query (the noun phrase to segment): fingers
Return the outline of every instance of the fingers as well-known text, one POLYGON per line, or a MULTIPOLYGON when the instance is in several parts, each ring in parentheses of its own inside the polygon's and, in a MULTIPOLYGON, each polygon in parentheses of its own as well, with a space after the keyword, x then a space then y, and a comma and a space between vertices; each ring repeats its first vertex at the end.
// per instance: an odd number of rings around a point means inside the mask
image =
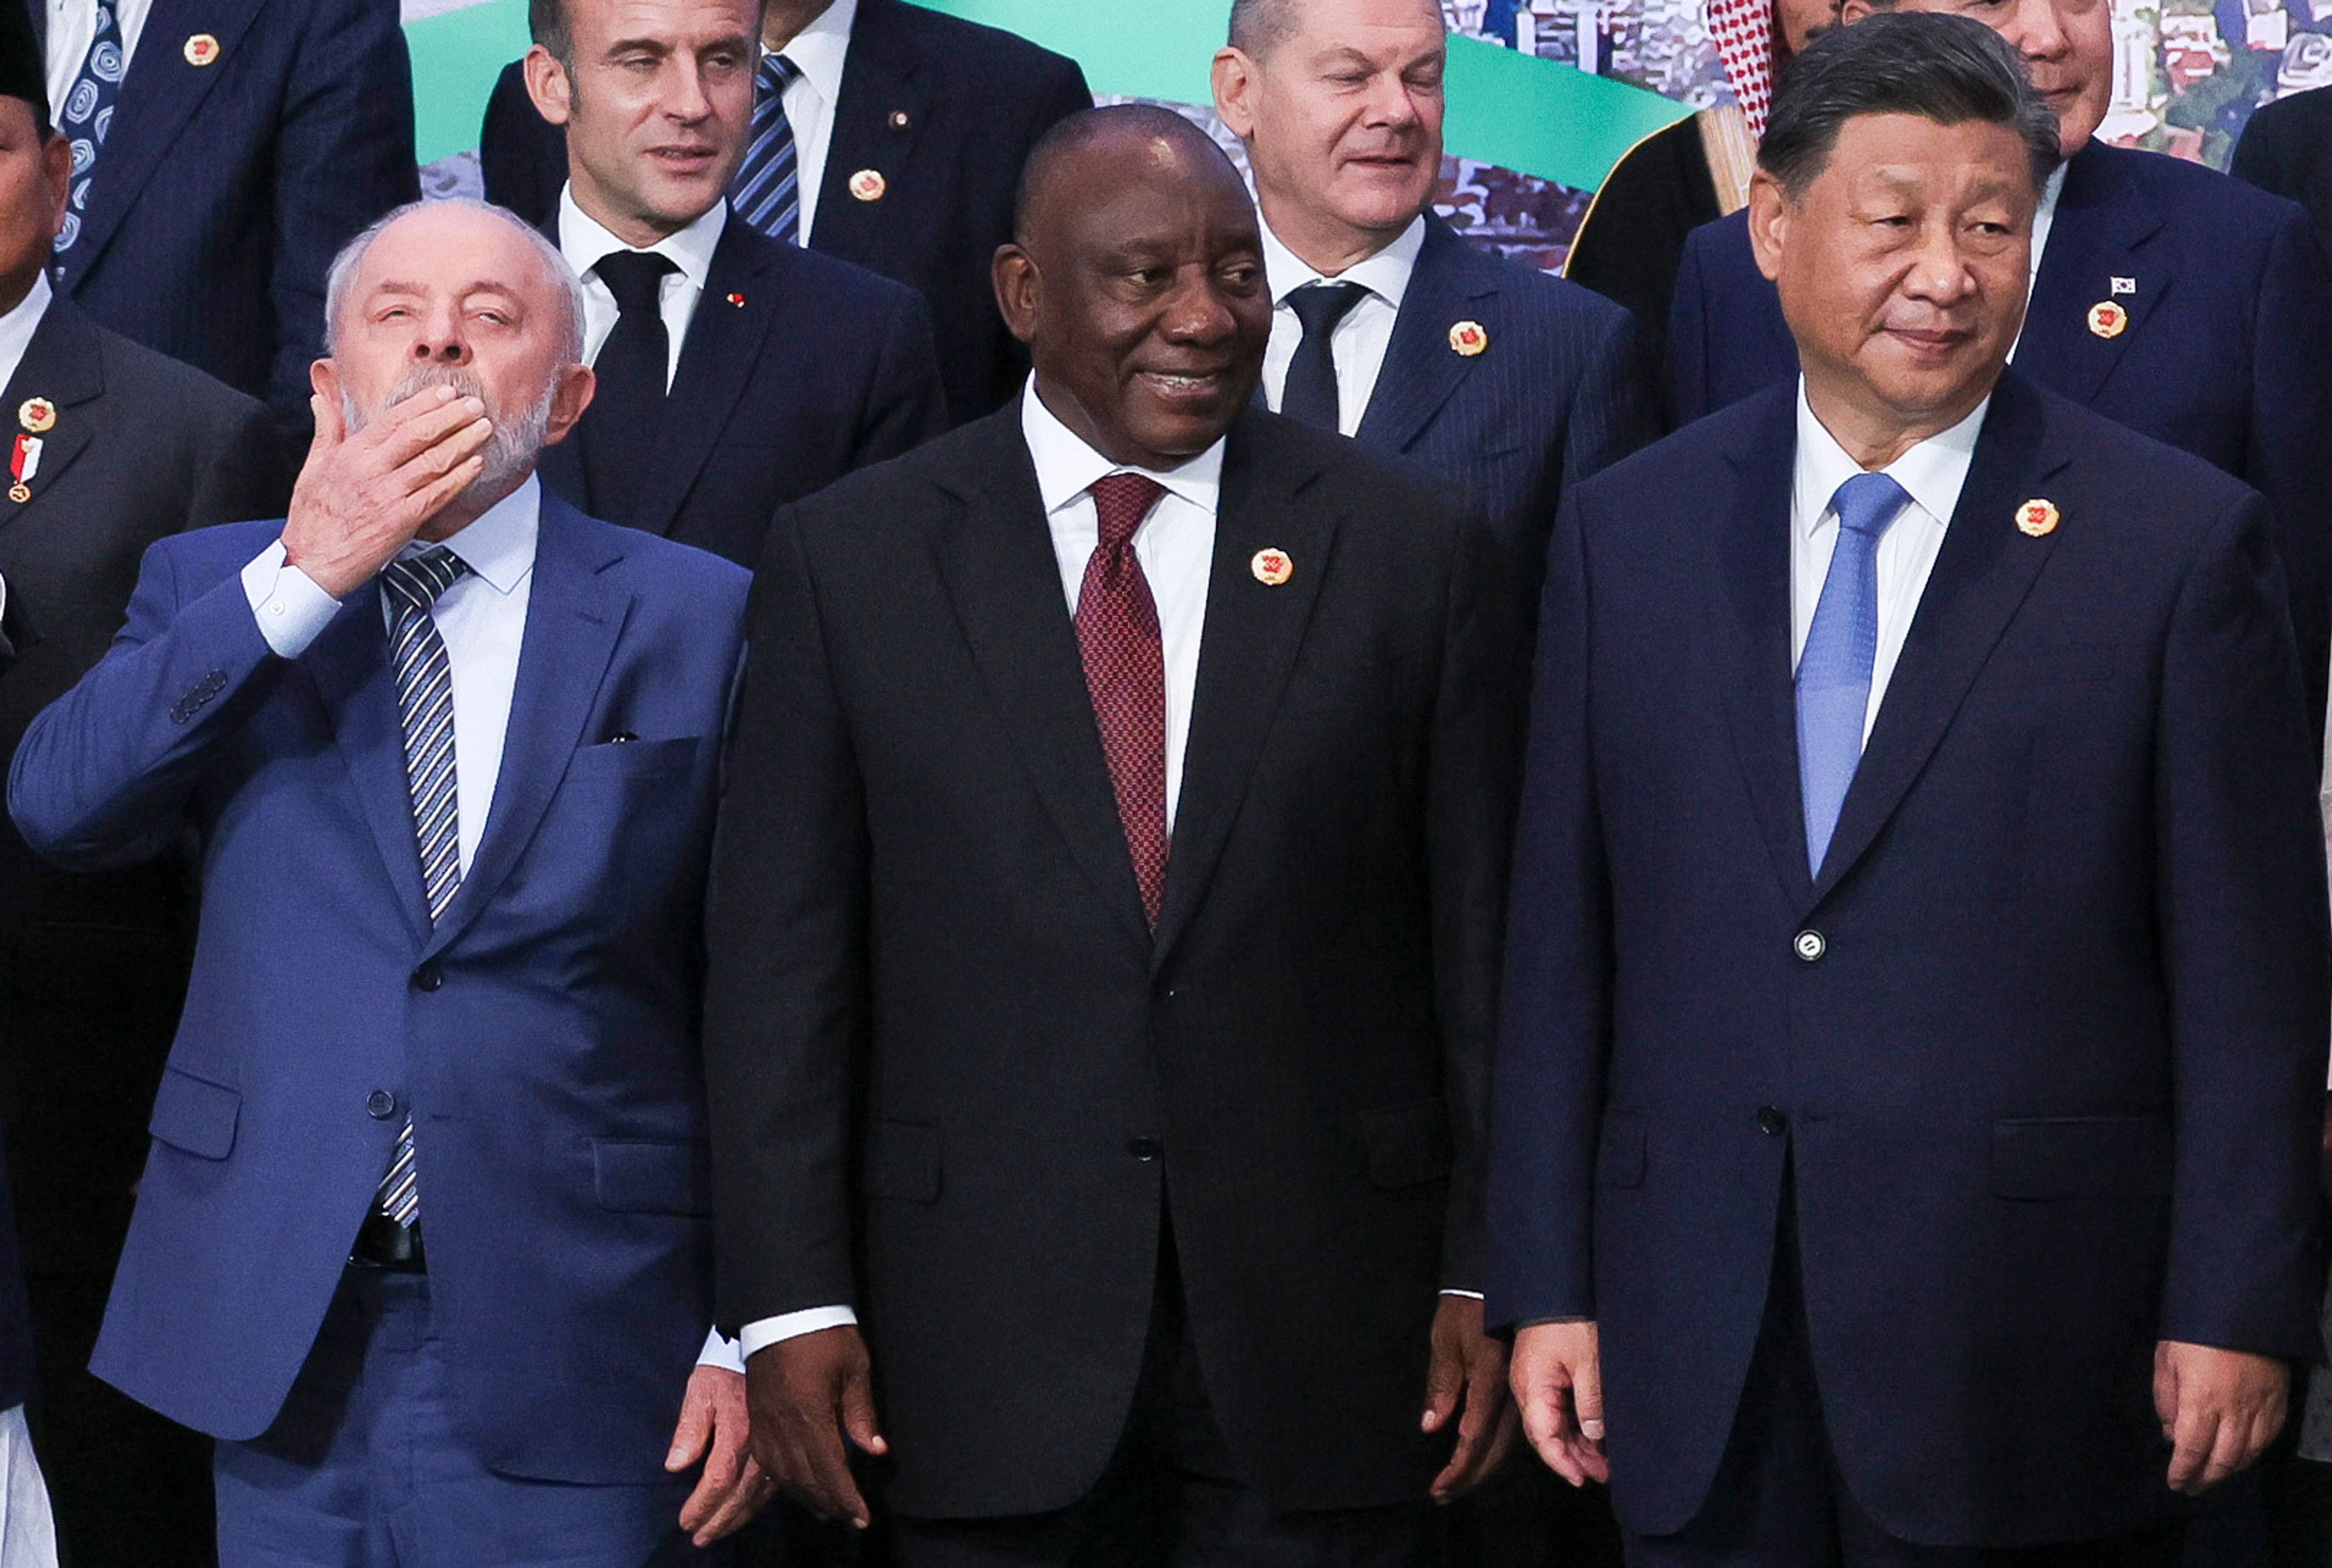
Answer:
POLYGON ((770 1491, 767 1477, 748 1449, 748 1423, 741 1397, 707 1402, 715 1413, 710 1425, 712 1439, 700 1481, 683 1507, 678 1522, 702 1547, 737 1529, 755 1513, 770 1491))
POLYGON ((1457 1411, 1467 1383, 1462 1347, 1436 1334, 1430 1353, 1421 1429, 1428 1433, 1440 1430, 1457 1411))
POLYGON ((2165 1441, 2173 1441, 2178 1407, 2179 1383, 2179 1368, 2168 1343, 2157 1343, 2152 1383, 2154 1401, 2165 1441))
POLYGON ((313 425, 311 450, 311 457, 343 444, 347 436, 343 411, 337 399, 311 393, 311 404, 313 425))
POLYGON ((1436 1502, 1448 1502, 1477 1486, 1493 1473, 1511 1448, 1515 1425, 1514 1408, 1505 1395, 1503 1357, 1487 1352, 1477 1359, 1465 1383, 1458 1441, 1448 1463, 1432 1484, 1431 1495, 1436 1502))
POLYGON ((430 387, 387 408, 353 439, 376 454, 379 472, 393 470, 471 421, 484 416, 485 409, 480 398, 461 396, 449 387, 430 387))
POLYGON ((824 1515, 846 1517, 861 1529, 869 1525, 871 1515, 852 1472, 839 1428, 830 1422, 805 1430, 803 1450, 798 1455, 808 1480, 812 1503, 824 1515))
POLYGON ((2217 1411, 2199 1399, 2184 1401, 2174 1422, 2172 1437, 2174 1450, 2167 1474, 2167 1483, 2173 1490, 2193 1496, 2203 1489, 2203 1477, 2211 1460, 2220 1422, 2217 1411))
POLYGON ((712 1401, 702 1394, 695 1382, 692 1379, 664 1463, 667 1472, 678 1472, 696 1463, 704 1454, 714 1431, 712 1401))
POLYGON ((721 1505, 705 1522, 693 1532, 693 1543, 702 1549, 737 1532, 759 1514, 775 1494, 776 1487, 757 1464, 749 1459, 746 1470, 721 1505))
POLYGON ((1579 1439, 1571 1405, 1571 1391, 1568 1384, 1549 1379, 1523 1392, 1519 1402, 1525 1434, 1534 1451, 1551 1469, 1575 1487, 1583 1485, 1587 1475, 1572 1451, 1579 1439))

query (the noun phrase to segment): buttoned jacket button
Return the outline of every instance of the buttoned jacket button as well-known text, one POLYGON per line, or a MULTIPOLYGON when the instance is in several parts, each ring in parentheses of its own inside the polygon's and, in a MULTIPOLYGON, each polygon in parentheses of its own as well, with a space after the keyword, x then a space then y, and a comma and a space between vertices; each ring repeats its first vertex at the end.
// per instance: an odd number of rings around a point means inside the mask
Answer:
POLYGON ((1786 1115, 1776 1107, 1766 1105, 1759 1108, 1756 1114, 1757 1123, 1763 1133, 1770 1136, 1779 1136, 1787 1131, 1788 1122, 1786 1115))
POLYGON ((434 964, 424 964, 414 972, 411 982, 415 989, 426 993, 433 993, 440 990, 444 982, 441 970, 434 964))
POLYGON ((1128 1145, 1128 1152, 1133 1159, 1145 1162, 1155 1162, 1162 1153, 1162 1144, 1155 1139, 1138 1137, 1131 1140, 1128 1145))
POLYGON ((1819 960, 1826 953, 1827 942, 1819 932, 1809 930, 1799 932, 1793 942, 1793 951, 1803 961, 1811 962, 1819 960))
POLYGON ((377 1120, 387 1120, 395 1113, 397 1102, 394 1095, 385 1090, 376 1089, 368 1095, 365 1104, 368 1115, 377 1120))

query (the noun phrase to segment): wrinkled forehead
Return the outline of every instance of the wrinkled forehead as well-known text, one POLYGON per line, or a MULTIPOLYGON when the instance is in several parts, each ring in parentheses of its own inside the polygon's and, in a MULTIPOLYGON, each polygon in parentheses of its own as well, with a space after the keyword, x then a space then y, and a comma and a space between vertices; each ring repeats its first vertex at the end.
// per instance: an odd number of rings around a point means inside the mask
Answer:
POLYGON ((457 298, 492 291, 529 301, 546 300, 552 292, 552 280, 539 251, 506 220, 472 209, 422 209, 395 222, 383 230, 365 252, 350 292, 358 301, 389 291, 425 298, 457 298))

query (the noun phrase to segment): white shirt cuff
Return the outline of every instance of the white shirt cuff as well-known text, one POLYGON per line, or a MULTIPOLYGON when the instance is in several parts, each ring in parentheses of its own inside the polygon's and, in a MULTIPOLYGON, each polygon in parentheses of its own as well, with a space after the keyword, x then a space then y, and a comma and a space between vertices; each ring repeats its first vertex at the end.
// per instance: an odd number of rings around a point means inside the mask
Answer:
POLYGON ((746 1359, 770 1345, 828 1328, 856 1325, 855 1311, 847 1306, 836 1305, 800 1310, 745 1324, 738 1340, 746 1359))
POLYGON ((301 569, 287 562, 285 548, 278 539, 244 568, 240 578, 263 638, 277 655, 289 659, 300 657, 336 615, 340 606, 301 569))
POLYGON ((697 1362, 701 1366, 713 1366, 742 1374, 745 1370, 743 1354, 737 1342, 727 1339, 715 1328, 710 1331, 697 1362))
POLYGON ((1479 1301, 1484 1299, 1482 1292, 1468 1289, 1454 1288, 1444 1288, 1439 1294, 1445 1296, 1455 1296, 1479 1301))

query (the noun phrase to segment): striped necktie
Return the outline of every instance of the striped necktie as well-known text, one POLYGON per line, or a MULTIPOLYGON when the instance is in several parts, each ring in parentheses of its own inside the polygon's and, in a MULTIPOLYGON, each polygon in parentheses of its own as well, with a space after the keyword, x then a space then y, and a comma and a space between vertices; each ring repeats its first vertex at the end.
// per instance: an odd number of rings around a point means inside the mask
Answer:
MULTIPOLYGON (((451 584, 470 570, 466 562, 441 545, 391 560, 380 575, 391 616, 390 644, 398 694, 416 842, 428 911, 433 923, 444 913, 460 886, 457 778, 449 656, 432 614, 433 604, 451 584)), ((378 1190, 376 1203, 397 1224, 410 1226, 419 1215, 414 1124, 409 1112, 400 1130, 391 1163, 378 1190)))
POLYGON ((114 108, 128 65, 116 5, 109 0, 102 0, 96 9, 94 32, 89 52, 63 101, 57 129, 70 139, 71 170, 67 211, 53 248, 58 255, 72 250, 80 237, 91 186, 94 166, 114 115, 114 108))
POLYGON ((757 92, 748 149, 729 191, 733 208, 750 226, 784 244, 798 243, 799 195, 797 151, 792 129, 784 110, 783 93, 803 72, 784 54, 763 53, 757 76, 757 92))

